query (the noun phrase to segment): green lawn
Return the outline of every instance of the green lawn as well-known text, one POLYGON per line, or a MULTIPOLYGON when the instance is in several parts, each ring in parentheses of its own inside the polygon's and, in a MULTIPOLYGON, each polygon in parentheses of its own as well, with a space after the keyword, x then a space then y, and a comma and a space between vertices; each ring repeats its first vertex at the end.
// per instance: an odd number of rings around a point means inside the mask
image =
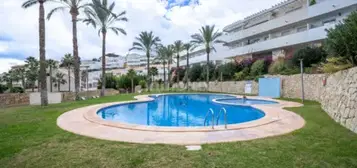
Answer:
POLYGON ((301 115, 307 123, 304 128, 287 135, 251 141, 207 145, 203 145, 203 151, 186 151, 184 146, 166 145, 146 145, 98 140, 77 135, 62 130, 56 126, 56 117, 69 110, 87 105, 113 101, 131 100, 133 95, 122 95, 77 102, 64 103, 43 108, 36 106, 9 108, 0 110, 0 167, 109 167, 178 167, 182 168, 191 167, 228 167, 279 167, 283 168, 294 167, 321 167, 325 168, 346 167, 357 168, 357 135, 337 124, 321 109, 319 104, 314 102, 306 102, 304 107, 288 109, 301 115))

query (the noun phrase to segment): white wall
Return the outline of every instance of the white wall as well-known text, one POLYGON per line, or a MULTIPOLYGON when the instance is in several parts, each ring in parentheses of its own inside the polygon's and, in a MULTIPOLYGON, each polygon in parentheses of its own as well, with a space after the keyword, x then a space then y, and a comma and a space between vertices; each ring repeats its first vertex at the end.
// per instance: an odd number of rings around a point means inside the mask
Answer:
MULTIPOLYGON (((51 92, 53 93, 49 92, 48 93, 48 103, 50 104, 54 104, 61 103, 62 99, 62 94, 57 92, 58 93, 51 92)), ((29 95, 30 101, 30 105, 41 105, 41 101, 40 92, 33 92, 35 93, 30 93, 29 95)))

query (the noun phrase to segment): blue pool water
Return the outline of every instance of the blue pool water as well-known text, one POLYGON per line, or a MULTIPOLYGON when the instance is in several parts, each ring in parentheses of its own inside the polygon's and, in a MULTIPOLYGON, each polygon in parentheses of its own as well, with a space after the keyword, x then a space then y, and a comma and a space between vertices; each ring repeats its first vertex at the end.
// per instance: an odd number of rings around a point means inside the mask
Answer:
MULTIPOLYGON (((208 110, 211 108, 215 111, 215 121, 217 118, 218 113, 223 106, 227 112, 227 120, 228 124, 235 124, 255 120, 261 118, 265 115, 262 111, 248 106, 228 105, 212 102, 213 99, 224 98, 233 99, 234 97, 225 95, 203 94, 181 94, 179 95, 169 95, 153 96, 155 100, 148 102, 133 103, 117 105, 104 108, 98 111, 97 114, 106 120, 116 121, 124 123, 155 126, 170 126, 179 127, 200 126, 204 126, 204 119, 208 110)), ((218 125, 224 125, 224 117, 222 113, 218 121, 218 125)), ((208 120, 206 125, 211 125, 211 120, 208 120)))
POLYGON ((278 104, 277 102, 264 100, 252 99, 245 99, 245 100, 241 98, 221 98, 223 99, 218 99, 215 101, 224 103, 239 104, 251 105, 258 104, 278 104))

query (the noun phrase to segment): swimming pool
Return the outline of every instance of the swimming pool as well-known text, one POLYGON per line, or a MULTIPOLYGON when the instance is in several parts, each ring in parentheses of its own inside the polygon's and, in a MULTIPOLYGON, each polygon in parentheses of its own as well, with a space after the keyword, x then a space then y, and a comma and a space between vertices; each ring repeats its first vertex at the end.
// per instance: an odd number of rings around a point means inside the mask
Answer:
POLYGON ((248 99, 238 98, 219 98, 214 100, 216 101, 214 102, 223 103, 230 104, 235 105, 233 104, 240 105, 248 105, 265 104, 278 104, 277 102, 273 101, 264 100, 254 99, 246 98, 248 99))
MULTIPOLYGON (((212 102, 213 99, 234 99, 235 96, 211 94, 170 94, 166 95, 152 96, 155 100, 147 102, 140 102, 123 104, 111 106, 100 109, 97 113, 103 120, 115 121, 132 124, 152 126, 181 127, 203 126, 205 125, 204 121, 207 113, 210 108, 215 112, 215 125, 221 125, 225 124, 223 113, 222 112, 218 118, 218 112, 224 107, 227 112, 227 124, 236 124, 255 120, 264 117, 265 113, 259 110, 249 106, 230 105, 212 102)), ((211 116, 206 122, 206 125, 212 125, 211 116)))

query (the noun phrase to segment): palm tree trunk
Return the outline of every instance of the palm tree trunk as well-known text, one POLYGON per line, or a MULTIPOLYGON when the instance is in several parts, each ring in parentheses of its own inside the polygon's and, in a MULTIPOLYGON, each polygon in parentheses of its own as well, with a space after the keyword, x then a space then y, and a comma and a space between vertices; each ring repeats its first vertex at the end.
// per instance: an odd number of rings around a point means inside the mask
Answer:
POLYGON ((106 83, 105 78, 105 71, 106 69, 105 64, 106 66, 105 62, 105 58, 106 46, 106 32, 104 31, 102 31, 102 37, 103 35, 102 44, 102 85, 100 95, 101 97, 105 96, 105 87, 106 83))
POLYGON ((53 92, 53 87, 52 84, 53 86, 52 81, 52 67, 50 64, 49 68, 50 78, 50 92, 53 92))
POLYGON ((70 93, 71 89, 71 84, 70 71, 70 67, 68 67, 68 84, 69 88, 68 90, 70 93))
POLYGON ((163 69, 164 73, 163 71, 164 77, 164 91, 166 88, 166 75, 165 64, 165 60, 163 63, 163 69))
POLYGON ((22 75, 21 78, 22 82, 22 86, 23 86, 25 93, 26 91, 26 84, 24 75, 22 75))
POLYGON ((74 65, 74 69, 75 85, 75 96, 76 100, 79 100, 79 92, 80 86, 79 63, 78 45, 77 38, 77 18, 78 12, 76 12, 76 9, 71 9, 72 21, 73 46, 74 65))
POLYGON ((46 70, 46 65, 45 46, 45 26, 44 13, 45 13, 43 4, 44 2, 44 0, 39 0, 39 41, 40 65, 40 73, 39 73, 41 84, 41 104, 42 106, 46 106, 48 105, 47 84, 46 77, 47 79, 46 70))
POLYGON ((179 86, 179 54, 177 54, 177 63, 176 74, 177 88, 181 88, 179 86))
POLYGON ((59 80, 58 82, 57 80, 58 86, 58 92, 60 92, 60 85, 61 85, 59 80))
POLYGON ((209 60, 210 62, 209 58, 209 54, 211 53, 207 52, 207 60, 206 75, 206 79, 207 91, 209 91, 209 60))
POLYGON ((171 75, 170 70, 171 72, 170 68, 171 60, 170 62, 171 58, 169 58, 168 63, 168 83, 167 81, 168 85, 169 90, 170 89, 171 75))
POLYGON ((188 92, 189 88, 189 79, 188 81, 189 77, 188 79, 189 71, 189 53, 187 49, 186 67, 186 88, 188 92))
POLYGON ((150 54, 147 50, 146 57, 147 55, 147 78, 148 92, 150 92, 150 89, 151 85, 149 72, 150 68, 150 54))

